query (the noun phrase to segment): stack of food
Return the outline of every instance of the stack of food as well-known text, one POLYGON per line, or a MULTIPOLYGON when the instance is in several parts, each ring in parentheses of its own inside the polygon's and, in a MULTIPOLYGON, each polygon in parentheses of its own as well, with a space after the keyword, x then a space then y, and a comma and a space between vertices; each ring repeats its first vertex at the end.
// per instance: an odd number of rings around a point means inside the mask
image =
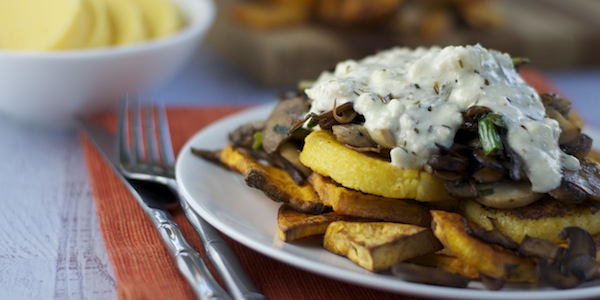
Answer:
POLYGON ((600 179, 598 165, 589 156, 593 140, 581 132, 582 122, 571 110, 571 102, 557 95, 538 92, 524 81, 518 72, 522 59, 513 59, 507 54, 473 45, 409 49, 393 48, 362 59, 340 62, 333 72, 325 72, 315 81, 303 82, 298 93, 285 96, 268 118, 241 127, 229 134, 231 145, 218 150, 193 149, 194 153, 242 174, 249 186, 262 190, 269 198, 283 203, 277 216, 281 240, 291 241, 309 236, 322 235, 324 247, 331 252, 345 256, 366 269, 376 272, 391 272, 407 280, 441 285, 466 286, 471 280, 479 280, 489 289, 500 289, 507 281, 566 288, 574 287, 597 276, 599 271, 594 235, 600 233, 600 219, 596 215, 600 198, 600 179))

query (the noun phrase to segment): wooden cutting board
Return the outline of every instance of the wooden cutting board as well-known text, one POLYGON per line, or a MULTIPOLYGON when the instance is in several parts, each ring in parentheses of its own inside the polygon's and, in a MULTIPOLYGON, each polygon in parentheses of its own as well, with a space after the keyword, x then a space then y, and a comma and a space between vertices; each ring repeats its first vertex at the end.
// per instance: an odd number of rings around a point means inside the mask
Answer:
POLYGON ((592 0, 540 0, 536 1, 502 0, 498 2, 505 15, 504 26, 493 31, 481 31, 457 27, 434 40, 426 40, 415 34, 340 30, 313 23, 270 31, 252 29, 232 21, 230 8, 237 0, 218 0, 218 18, 207 38, 207 44, 254 78, 260 83, 272 87, 294 87, 299 80, 316 78, 323 70, 332 68, 339 61, 351 58, 356 59, 393 46, 415 46, 474 44, 479 43, 486 47, 507 52, 514 56, 530 57, 534 66, 544 70, 579 67, 600 66, 600 1, 592 0))

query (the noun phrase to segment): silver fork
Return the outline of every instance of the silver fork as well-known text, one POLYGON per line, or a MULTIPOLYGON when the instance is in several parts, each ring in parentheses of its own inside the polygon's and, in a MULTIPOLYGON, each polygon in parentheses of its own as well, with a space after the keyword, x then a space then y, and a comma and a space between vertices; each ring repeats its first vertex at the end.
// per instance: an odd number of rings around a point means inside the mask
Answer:
POLYGON ((265 299, 252 282, 235 255, 218 231, 196 214, 179 192, 174 173, 175 160, 173 152, 167 118, 164 106, 160 106, 155 109, 150 101, 142 107, 139 100, 132 100, 127 98, 120 104, 118 137, 119 145, 119 153, 122 171, 127 178, 156 183, 167 187, 179 198, 179 202, 186 216, 202 240, 202 244, 209 260, 219 273, 231 295, 236 299, 265 299), (133 137, 133 150, 127 144, 129 127, 133 137), (144 122, 142 122, 140 114, 144 113, 144 122), (128 122, 130 111, 132 122, 128 122))

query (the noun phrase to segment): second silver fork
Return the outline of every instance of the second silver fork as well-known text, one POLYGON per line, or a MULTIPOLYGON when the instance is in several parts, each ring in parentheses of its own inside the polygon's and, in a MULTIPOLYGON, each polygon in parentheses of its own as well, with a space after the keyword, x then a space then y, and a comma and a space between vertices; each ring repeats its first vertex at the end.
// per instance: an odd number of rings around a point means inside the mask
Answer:
POLYGON ((235 254, 222 237, 219 232, 193 211, 185 199, 180 195, 175 178, 174 168, 175 162, 165 108, 161 106, 155 109, 150 101, 140 106, 140 101, 125 98, 121 103, 119 110, 119 122, 118 139, 120 143, 119 150, 122 170, 127 178, 151 182, 169 187, 174 194, 179 197, 181 206, 187 218, 201 238, 203 247, 210 261, 219 273, 231 295, 236 299, 266 299, 255 286, 241 265, 235 254), (133 138, 133 150, 125 145, 130 132, 133 138), (130 112, 132 121, 129 122, 130 112), (144 120, 139 116, 144 115, 144 120))

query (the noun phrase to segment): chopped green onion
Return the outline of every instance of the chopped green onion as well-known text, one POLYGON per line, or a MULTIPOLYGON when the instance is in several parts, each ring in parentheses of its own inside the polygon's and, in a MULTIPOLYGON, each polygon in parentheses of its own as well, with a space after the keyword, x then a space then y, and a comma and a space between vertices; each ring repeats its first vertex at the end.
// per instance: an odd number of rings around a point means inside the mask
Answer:
POLYGON ((498 124, 501 124, 500 116, 496 114, 488 114, 480 119, 478 123, 478 132, 479 136, 485 155, 490 155, 495 152, 503 149, 503 145, 500 136, 498 128, 498 124))
POLYGON ((525 57, 513 57, 512 60, 514 68, 518 71, 520 66, 531 63, 530 59, 525 57))
POLYGON ((315 81, 313 80, 300 80, 297 87, 300 92, 302 92, 305 90, 310 88, 314 85, 315 81))
POLYGON ((496 126, 500 128, 506 128, 506 124, 505 124, 503 119, 502 118, 499 114, 492 113, 488 113, 484 115, 483 118, 487 118, 496 126))
POLYGON ((306 124, 306 127, 309 129, 311 129, 318 125, 318 121, 315 118, 311 117, 306 124))
POLYGON ((259 150, 262 148, 263 136, 263 132, 261 131, 256 131, 253 136, 253 143, 252 147, 253 149, 258 151, 259 150))

